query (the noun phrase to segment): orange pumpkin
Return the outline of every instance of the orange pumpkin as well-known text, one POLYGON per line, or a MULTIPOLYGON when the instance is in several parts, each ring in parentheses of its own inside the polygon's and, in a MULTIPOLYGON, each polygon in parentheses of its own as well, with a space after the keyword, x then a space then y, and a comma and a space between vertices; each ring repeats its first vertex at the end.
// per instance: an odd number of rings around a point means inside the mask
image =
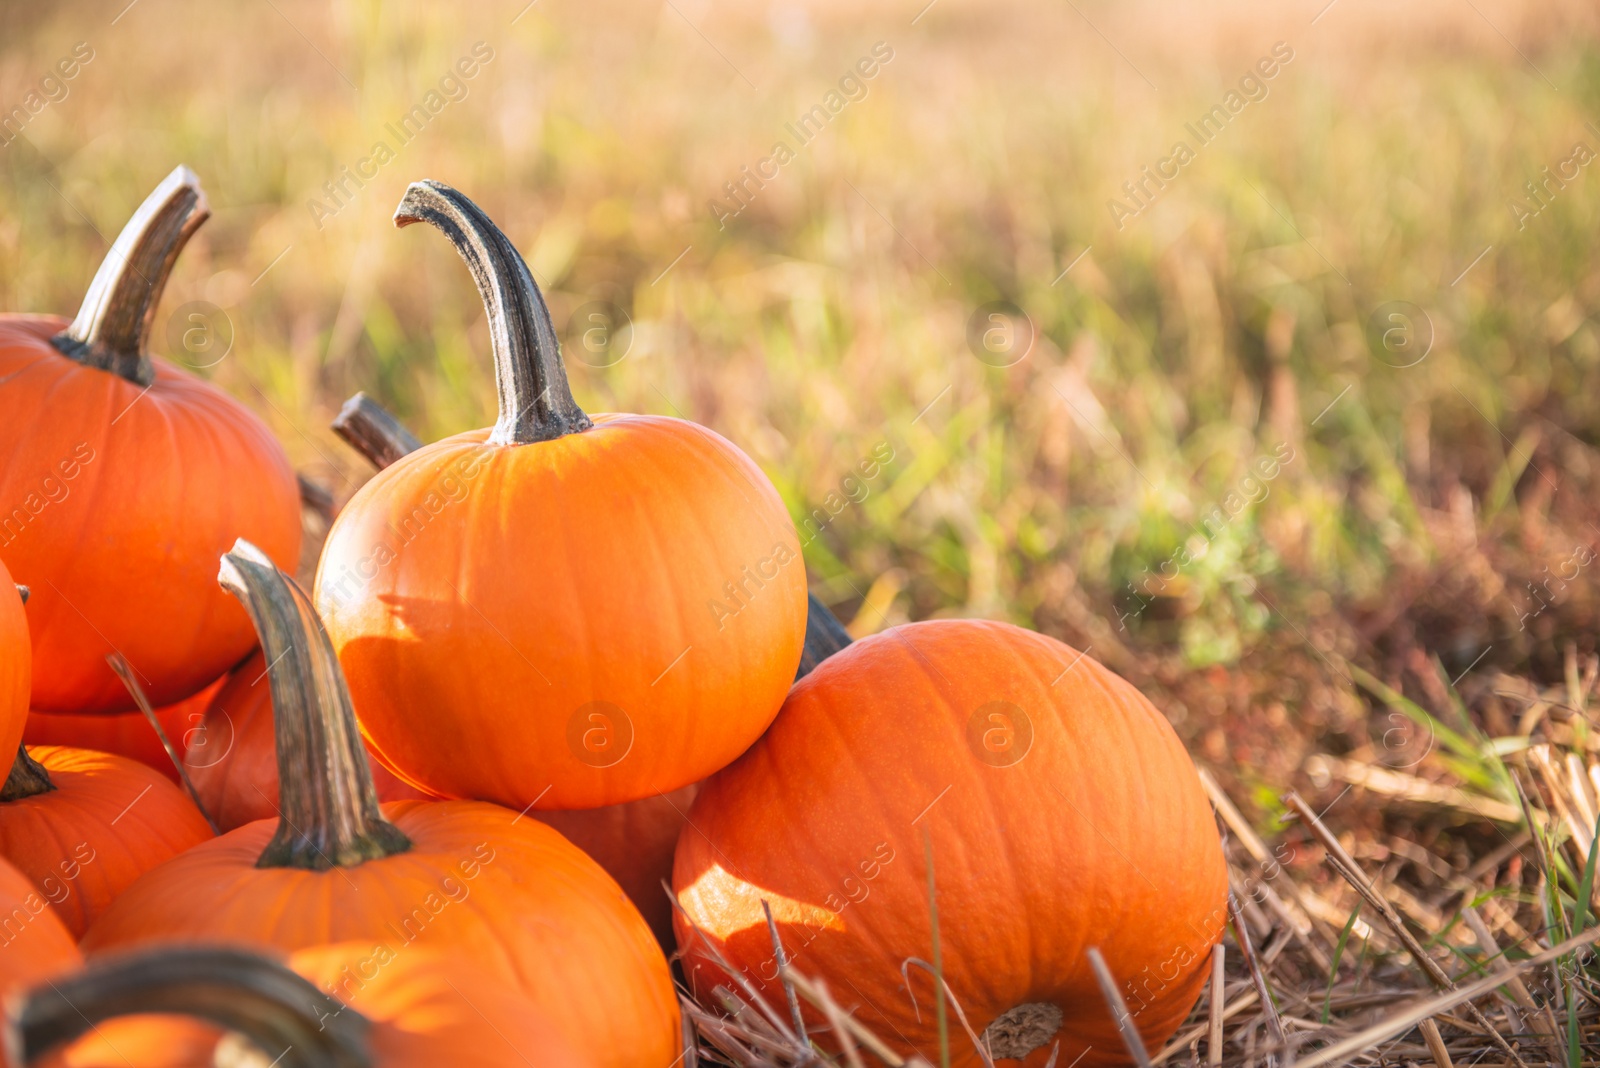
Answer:
MULTIPOLYGON (((27 745, 61 745, 107 752, 133 759, 160 772, 175 782, 181 781, 171 759, 145 714, 137 712, 97 715, 79 715, 60 713, 29 713, 22 741, 27 745)), ((188 741, 199 729, 210 701, 222 686, 224 680, 220 678, 191 697, 156 711, 157 718, 180 759, 184 759, 188 741)))
POLYGON ((27 708, 31 681, 31 653, 27 619, 23 607, 28 591, 14 585, 4 564, 0 562, 0 753, 12 753, 21 742, 28 716, 27 708))
MULTIPOLYGON (((0 1004, 12 993, 77 966, 82 958, 72 935, 32 881, 4 859, 0 859, 0 1004)), ((0 1066, 5 1064, 4 1051, 0 1046, 0 1066)))
POLYGON ((21 747, 0 794, 0 854, 30 878, 74 936, 81 936, 93 920, 130 884, 146 871, 212 836, 211 829, 189 798, 161 774, 134 760, 97 751, 56 746, 21 747))
POLYGON ((242 543, 223 559, 222 582, 244 602, 256 622, 269 667, 283 817, 249 824, 191 850, 145 875, 102 916, 82 942, 90 953, 137 943, 179 939, 239 942, 288 951, 355 939, 402 953, 412 946, 441 950, 522 991, 578 1044, 595 1049, 602 1066, 667 1066, 679 1052, 678 1011, 668 966, 643 919, 609 875, 552 829, 498 806, 477 802, 395 802, 380 810, 337 659, 306 595, 255 548, 242 543))
POLYGON ((0 315, 0 503, 0 549, 15 580, 31 588, 32 708, 46 712, 113 713, 136 707, 105 658, 117 650, 131 663, 155 707, 176 703, 203 688, 244 657, 253 643, 247 617, 210 582, 215 560, 239 534, 254 540, 291 567, 298 558, 301 524, 296 477, 280 444, 249 410, 198 376, 145 353, 146 339, 168 275, 183 245, 209 212, 195 176, 180 166, 152 193, 122 232, 97 273, 75 321, 44 315, 0 315))
POLYGON ((227 1052, 248 1049, 262 1056, 259 1063, 329 1064, 328 1053, 335 1050, 373 1068, 430 1068, 469 1061, 484 1068, 587 1068, 594 1060, 578 1055, 555 1027, 523 999, 446 954, 424 950, 392 955, 365 943, 348 943, 293 953, 284 966, 248 951, 218 947, 166 947, 91 963, 88 969, 31 992, 14 1008, 12 1031, 18 1046, 41 1068, 209 1068, 214 1063, 239 1063, 227 1052))
MULTIPOLYGON (((793 966, 848 994, 862 1021, 895 1046, 938 1062, 930 975, 914 968, 902 978, 902 962, 933 955, 924 834, 932 847, 943 974, 976 1030, 991 1029, 995 1055, 1042 1063, 1058 1041, 1057 1064, 1125 1064, 1126 1055, 1084 952, 1100 948, 1150 1049, 1158 1047, 1183 1020, 1199 994, 1208 952, 1223 932, 1227 879, 1215 822, 1192 763, 1167 721, 1137 690, 1092 660, 1049 638, 1002 623, 952 620, 910 624, 855 642, 798 682, 772 728, 748 753, 703 784, 677 848, 673 886, 687 914, 676 919, 686 976, 702 997, 727 980, 710 954, 707 940, 781 1008, 784 999, 761 901, 769 901, 793 966)), ((970 1049, 957 1063, 979 1063, 970 1049)))
MULTIPOLYGON (((558 830, 615 878, 648 922, 659 943, 670 954, 675 948, 672 926, 672 908, 663 884, 671 877, 673 851, 697 788, 694 784, 666 794, 593 809, 528 813, 558 830)), ((348 398, 331 427, 379 471, 420 448, 422 444, 389 412, 362 392, 348 398)), ((806 660, 811 654, 811 628, 808 621, 806 656, 802 658, 801 670, 808 670, 806 660)), ((374 761, 374 774, 382 797, 382 763, 374 761)))
MULTIPOLYGON (((185 765, 203 806, 222 832, 232 830, 256 820, 277 818, 279 811, 278 773, 271 694, 265 657, 259 652, 233 672, 213 700, 192 735, 185 765)), ((371 770, 380 802, 427 799, 425 795, 401 781, 374 761, 371 770)))
POLYGON ((805 576, 795 529, 775 489, 750 459, 716 433, 684 420, 642 415, 585 415, 572 398, 547 308, 525 264, 508 239, 465 196, 436 182, 411 185, 395 217, 398 225, 426 221, 446 232, 468 263, 486 304, 500 396, 498 424, 427 445, 382 471, 355 494, 332 527, 318 570, 316 597, 360 710, 362 730, 381 760, 408 782, 439 796, 483 798, 521 809, 590 808, 655 795, 692 783, 734 758, 762 733, 780 706, 800 658, 805 626, 805 576))
MULTIPOLYGON (((532 811, 528 814, 553 827, 599 863, 619 883, 647 921, 663 948, 670 954, 676 947, 673 925, 674 912, 664 884, 670 882, 676 843, 687 825, 688 814, 699 787, 693 784, 665 794, 593 809, 532 811)), ((802 659, 796 677, 802 677, 851 641, 848 634, 832 612, 813 595, 808 595, 807 627, 802 659)))
POLYGON ((665 883, 670 880, 676 843, 698 788, 697 783, 667 794, 595 809, 528 813, 556 830, 602 866, 619 884, 644 917, 661 946, 670 953, 675 947, 672 923, 673 911, 665 883))

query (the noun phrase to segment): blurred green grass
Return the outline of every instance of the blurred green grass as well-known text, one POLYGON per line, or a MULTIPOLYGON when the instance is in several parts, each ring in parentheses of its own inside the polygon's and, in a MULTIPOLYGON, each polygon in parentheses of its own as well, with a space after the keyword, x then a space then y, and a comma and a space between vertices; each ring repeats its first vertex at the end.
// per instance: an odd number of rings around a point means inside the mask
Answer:
POLYGON ((179 266, 163 309, 206 300, 225 310, 237 338, 230 356, 205 372, 263 414, 307 474, 348 496, 367 472, 325 428, 345 396, 364 388, 428 439, 493 422, 494 393, 481 308, 447 243, 388 222, 407 181, 429 176, 461 187, 503 225, 542 279, 558 326, 594 300, 620 305, 633 322, 627 357, 605 369, 567 360, 585 408, 681 415, 717 428, 762 464, 801 522, 883 441, 896 457, 805 549, 817 589, 863 629, 946 613, 1004 617, 1063 636, 1132 675, 1243 663, 1270 675, 1281 656, 1305 661, 1345 691, 1344 660, 1386 663, 1418 646, 1461 668, 1489 644, 1499 665, 1557 673, 1564 642, 1594 648, 1592 577, 1585 575, 1529 621, 1539 570, 1596 541, 1600 274, 1594 256, 1600 174, 1590 165, 1521 230, 1508 204, 1582 140, 1600 152, 1600 60, 1594 13, 1574 4, 1423 5, 1401 16, 1360 0, 1300 5, 771 4, 492 3, 460 11, 416 3, 195 3, 146 0, 0 13, 0 106, 10 107, 80 40, 96 57, 0 156, 0 306, 70 314, 117 226, 175 162, 200 173, 215 213, 179 266), (1118 230, 1106 206, 1280 40, 1296 57, 1147 210, 1118 230), (866 89, 723 229, 707 206, 881 40, 895 51, 866 89), (319 229, 308 205, 480 40, 496 54, 453 101, 319 229), (1000 299, 1023 308, 1038 335, 1026 358, 1004 369, 979 361, 966 341, 975 310, 1000 299), (1436 337, 1425 362, 1396 369, 1369 342, 1369 318, 1391 300, 1424 308, 1436 337), (1196 541, 1201 525, 1281 443, 1293 453, 1261 498, 1196 541), (1187 546, 1195 560, 1159 589, 1146 577, 1187 546))

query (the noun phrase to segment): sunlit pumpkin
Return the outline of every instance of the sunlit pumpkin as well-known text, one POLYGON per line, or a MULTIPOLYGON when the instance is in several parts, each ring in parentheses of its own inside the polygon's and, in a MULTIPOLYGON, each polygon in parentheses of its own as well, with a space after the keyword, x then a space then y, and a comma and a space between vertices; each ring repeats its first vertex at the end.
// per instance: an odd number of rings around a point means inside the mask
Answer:
POLYGON ((282 446, 251 411, 195 374, 146 353, 164 284, 183 245, 208 214, 205 199, 193 174, 180 166, 151 194, 115 241, 73 322, 51 315, 0 315, 0 503, 0 550, 14 579, 32 590, 27 616, 32 638, 32 707, 42 712, 120 713, 136 706, 105 660, 114 650, 126 656, 155 707, 176 703, 205 687, 244 657, 252 645, 249 620, 212 582, 216 558, 240 535, 256 541, 275 559, 292 567, 300 551, 301 523, 296 479, 282 446))
POLYGON ((15 1038, 41 1068, 210 1068, 215 1063, 239 1063, 236 1055, 248 1049, 266 1063, 324 1064, 326 1053, 336 1050, 374 1068, 429 1068, 468 1063, 485 1068, 584 1068, 597 1062, 575 1052, 556 1027, 518 994, 446 954, 424 949, 389 954, 367 943, 346 943, 296 952, 283 964, 249 951, 219 947, 163 947, 92 962, 85 970, 34 990, 13 1010, 15 1038))
MULTIPOLYGON (((28 715, 23 737, 26 745, 60 745, 102 751, 136 760, 178 782, 179 776, 170 756, 144 713, 136 712, 90 715, 33 712, 28 715)), ((155 711, 162 728, 182 760, 189 740, 201 726, 205 712, 224 680, 220 678, 191 697, 155 711)))
POLYGON ((467 197, 436 182, 411 186, 396 215, 396 223, 430 222, 448 235, 472 270, 486 308, 501 400, 497 426, 448 437, 400 459, 359 489, 334 523, 319 566, 315 593, 373 750, 403 779, 440 796, 492 799, 518 810, 595 807, 659 794, 692 783, 740 754, 772 721, 799 664, 806 617, 805 574, 795 530, 775 489, 751 460, 718 434, 685 420, 645 415, 585 415, 572 398, 549 313, 525 264, 511 243, 467 197))
MULTIPOLYGON (((663 884, 670 880, 674 848, 698 786, 692 785, 664 794, 597 808, 528 813, 557 829, 605 868, 619 883, 644 916, 664 948, 673 951, 672 907, 663 884)), ((389 412, 367 395, 359 392, 345 402, 331 428, 380 471, 420 448, 422 444, 389 412)), ((851 641, 846 630, 821 602, 809 595, 805 641, 797 678, 851 641)), ((383 796, 382 762, 374 762, 374 773, 383 796)))
MULTIPOLYGON (((230 675, 191 733, 191 744, 184 761, 204 809, 224 832, 257 820, 276 818, 279 812, 278 768, 270 686, 266 659, 259 651, 230 675)), ((379 763, 373 762, 371 771, 380 802, 425 799, 425 795, 396 778, 379 763)))
MULTIPOLYGON (((1050 638, 994 621, 933 621, 902 626, 849 645, 797 683, 773 727, 741 759, 703 783, 677 850, 673 885, 688 916, 677 920, 686 976, 703 998, 726 979, 707 951, 707 938, 781 1009, 783 998, 761 901, 769 901, 786 951, 798 971, 822 978, 891 1046, 939 1062, 931 977, 914 964, 903 978, 902 962, 933 955, 925 837, 932 850, 943 973, 976 1030, 989 1028, 995 1054, 1041 1065, 1058 1042, 1057 1065, 1126 1063, 1126 1054, 1084 953, 1096 945, 1117 977, 1148 1047, 1157 1048, 1187 1015, 1202 986, 1205 960, 1223 930, 1227 879, 1214 819, 1191 761, 1167 721, 1138 691, 1089 658, 1050 638)), ((978 1064, 969 1042, 958 1041, 956 1064, 978 1064)))
POLYGON ((91 923, 126 887, 148 870, 212 836, 210 827, 188 796, 161 774, 137 761, 97 751, 57 746, 19 747, 8 777, 0 791, 0 854, 29 877, 75 936, 81 936, 91 923))
POLYGON ((242 543, 223 559, 222 583, 244 602, 259 630, 272 693, 282 817, 246 825, 189 851, 149 873, 121 896, 88 933, 82 943, 90 954, 134 944, 178 939, 237 942, 289 951, 352 940, 386 946, 395 953, 424 948, 445 952, 522 993, 603 1066, 669 1066, 679 1052, 678 1011, 668 965, 636 908, 599 866, 549 827, 493 804, 461 801, 378 803, 338 661, 306 595, 257 549, 242 543))

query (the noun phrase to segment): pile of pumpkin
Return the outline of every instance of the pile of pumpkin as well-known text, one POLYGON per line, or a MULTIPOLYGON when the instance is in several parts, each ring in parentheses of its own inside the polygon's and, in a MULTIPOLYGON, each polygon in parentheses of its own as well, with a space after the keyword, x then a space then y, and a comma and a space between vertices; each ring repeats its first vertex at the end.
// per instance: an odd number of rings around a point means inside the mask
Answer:
MULTIPOLYGON (((151 195, 115 242, 77 316, 0 315, 0 590, 0 682, 0 751, 18 753, 0 794, 0 994, 7 998, 5 1065, 206 1065, 254 1049, 288 1064, 669 1066, 692 1040, 672 970, 702 1005, 725 1007, 733 990, 789 1013, 783 968, 808 976, 902 1055, 937 1056, 934 961, 975 1043, 954 1043, 954 1062, 1115 1063, 1127 1057, 1087 952, 1098 947, 1147 1043, 1165 1039, 1192 1008, 1225 918, 1226 881, 1215 827, 1191 762, 1164 718, 1136 690, 1089 658, 1048 637, 996 622, 951 619, 899 626, 854 643, 808 593, 796 530, 774 487, 736 446, 691 421, 640 415, 585 415, 572 398, 545 300, 513 245, 470 200, 438 182, 413 184, 394 218, 445 232, 468 265, 485 302, 499 391, 499 422, 422 447, 372 404, 349 405, 339 425, 381 470, 346 503, 329 530, 310 595, 293 582, 302 530, 300 490, 284 450, 252 412, 206 381, 145 351, 167 274, 208 209, 194 175, 180 167, 151 195)), ((842 1040, 807 1006, 813 1042, 836 1051, 842 1040)))

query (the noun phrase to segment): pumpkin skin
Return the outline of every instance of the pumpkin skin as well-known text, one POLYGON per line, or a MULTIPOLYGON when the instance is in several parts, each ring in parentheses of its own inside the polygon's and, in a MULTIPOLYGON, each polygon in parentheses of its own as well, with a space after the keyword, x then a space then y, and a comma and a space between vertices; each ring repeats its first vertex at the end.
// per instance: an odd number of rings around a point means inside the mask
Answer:
POLYGON ((136 706, 104 658, 118 650, 135 666, 155 707, 176 703, 200 690, 249 653, 254 639, 247 616, 214 584, 215 559, 241 534, 255 540, 276 560, 293 567, 302 537, 297 483, 285 453, 265 425, 244 406, 193 374, 158 359, 149 391, 115 374, 76 363, 49 345, 68 321, 50 316, 0 316, 0 446, 0 498, 31 510, 30 500, 47 503, 12 535, 7 526, 0 547, 16 581, 29 586, 33 665, 32 708, 45 712, 117 713, 136 706))
POLYGON ((522 991, 579 1048, 593 1048, 599 1064, 618 1067, 672 1064, 678 1052, 678 1011, 668 966, 643 920, 611 877, 552 829, 492 804, 456 801, 390 803, 382 813, 413 842, 408 852, 326 872, 255 866, 274 831, 273 821, 254 822, 176 857, 136 882, 104 913, 82 941, 87 953, 167 940, 224 942, 289 951, 353 940, 384 945, 403 958, 412 947, 441 950, 522 991))
MULTIPOLYGON (((577 1053, 554 1026, 521 997, 443 953, 419 949, 389 955, 366 943, 345 943, 293 953, 286 962, 288 967, 371 1022, 366 1047, 375 1068, 428 1068, 461 1063, 468 1049, 472 1064, 486 1068, 590 1068, 595 1062, 577 1053)), ((196 1018, 149 1014, 110 1018, 94 1025, 94 1030, 38 1062, 48 1068, 213 1068, 222 1028, 196 1018)), ((336 1016, 347 1010, 315 1005, 311 1011, 336 1016)))
POLYGON ((554 828, 593 859, 615 879, 646 920, 659 943, 669 955, 676 947, 672 921, 673 909, 664 884, 670 884, 675 846, 699 786, 695 783, 667 794, 595 809, 528 813, 532 817, 554 828))
POLYGON ((363 731, 375 753, 401 778, 435 795, 495 800, 512 808, 592 808, 659 794, 686 785, 728 763, 758 737, 776 713, 799 661, 806 619, 806 583, 796 535, 776 493, 756 466, 714 433, 679 419, 599 415, 592 430, 533 446, 488 446, 484 430, 462 434, 422 448, 376 475, 345 505, 328 538, 317 574, 317 606, 339 653, 363 731), (439 504, 439 486, 461 486, 468 499, 427 524, 409 545, 395 537, 416 510, 439 504), (719 616, 709 605, 729 601, 723 585, 741 578, 741 567, 763 571, 746 585, 755 594, 737 615, 719 616), (396 555, 365 584, 354 580, 387 546, 396 555), (537 566, 517 565, 531 544, 539 547, 537 566), (622 709, 631 725, 631 742, 613 708, 622 709), (629 746, 612 764, 605 746, 629 746))
MULTIPOLYGON (((0 858, 0 917, 5 921, 0 926, 0 1003, 13 992, 33 985, 55 974, 69 970, 81 964, 82 956, 72 935, 30 879, 6 860, 0 858)), ((0 1047, 0 1065, 6 1064, 4 1050, 0 1047)))
POLYGON ((373 1022, 371 1052, 378 1068, 432 1068, 462 1061, 463 1051, 471 1050, 470 1062, 488 1068, 526 1068, 530 1063, 546 1068, 589 1068, 600 1063, 571 1044, 552 1020, 521 996, 455 958, 449 951, 418 950, 387 957, 366 943, 347 943, 296 952, 288 960, 290 967, 373 1022), (377 977, 365 982, 362 978, 367 968, 377 968, 377 977))
POLYGON ((28 716, 27 708, 31 686, 31 646, 23 598, 16 588, 4 563, 0 561, 0 754, 14 753, 21 742, 28 716))
POLYGON ((93 921, 121 892, 148 870, 213 836, 208 824, 187 796, 162 775, 138 762, 110 754, 66 747, 40 746, 29 749, 29 755, 45 769, 55 789, 0 803, 0 854, 23 872, 52 904, 56 914, 75 937, 81 936, 93 921))
MULTIPOLYGON (((96 715, 33 712, 28 715, 22 742, 28 745, 59 745, 107 752, 137 761, 165 775, 176 783, 181 781, 170 757, 142 712, 96 715)), ((155 710, 157 718, 180 757, 184 757, 188 741, 200 726, 210 701, 222 686, 224 680, 220 678, 193 696, 175 704, 155 710)))
POLYGON ((316 603, 341 661, 372 752, 402 779, 434 795, 492 800, 516 809, 593 808, 657 795, 693 783, 741 753, 771 723, 799 664, 806 620, 805 576, 796 531, 776 490, 749 458, 714 432, 686 421, 643 415, 585 415, 572 399, 548 311, 521 256, 480 210, 454 189, 427 182, 411 185, 395 217, 398 225, 425 220, 444 229, 472 268, 488 313, 502 410, 495 428, 451 436, 398 459, 357 491, 331 528, 317 572, 316 603))
MULTIPOLYGON (((1022 1005, 1055 1005, 1063 1014, 1060 1029, 1027 1057, 1039 1065, 1059 1038, 1059 1063, 1121 1064, 1127 1056, 1084 953, 1099 946, 1150 1049, 1157 1048, 1185 1018, 1203 986, 1205 961, 1224 927, 1227 878, 1214 820, 1190 759, 1166 720, 1138 691, 1094 661, 1049 638, 1002 623, 951 620, 910 624, 855 642, 798 682, 771 730, 738 761, 703 784, 677 849, 673 886, 688 915, 675 917, 687 978, 702 997, 726 979, 707 953, 708 938, 783 1011, 761 899, 770 900, 785 947, 797 969, 849 994, 862 1021, 898 1049, 937 1059, 931 977, 912 969, 920 1020, 902 983, 901 961, 932 956, 923 832, 932 840, 944 975, 976 1031, 1022 1005)), ((965 1041, 952 1038, 952 1052, 964 1066, 980 1063, 965 1041)))
MULTIPOLYGON (((271 696, 264 655, 259 651, 230 675, 191 732, 191 746, 185 757, 185 767, 206 811, 224 833, 259 819, 275 819, 279 811, 279 783, 271 696)), ((425 799, 425 795, 397 779, 379 764, 372 762, 373 777, 380 801, 425 799)))

